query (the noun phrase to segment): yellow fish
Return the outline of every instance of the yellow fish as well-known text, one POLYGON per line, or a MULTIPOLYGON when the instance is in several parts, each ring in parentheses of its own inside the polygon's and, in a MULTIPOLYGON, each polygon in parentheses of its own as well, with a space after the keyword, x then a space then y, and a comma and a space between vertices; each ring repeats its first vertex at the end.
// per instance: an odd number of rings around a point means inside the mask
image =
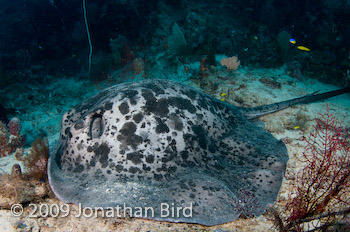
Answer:
POLYGON ((299 129, 300 129, 300 126, 294 126, 293 129, 296 129, 294 130, 299 129))
POLYGON ((221 93, 220 96, 224 97, 224 96, 228 95, 225 93, 221 93))
POLYGON ((296 44, 296 40, 292 38, 288 41, 291 42, 289 43, 296 44))
POLYGON ((305 51, 309 52, 310 50, 310 49, 304 46, 297 46, 297 49, 304 51, 305 51))
POLYGON ((221 101, 225 101, 225 98, 221 98, 221 101))

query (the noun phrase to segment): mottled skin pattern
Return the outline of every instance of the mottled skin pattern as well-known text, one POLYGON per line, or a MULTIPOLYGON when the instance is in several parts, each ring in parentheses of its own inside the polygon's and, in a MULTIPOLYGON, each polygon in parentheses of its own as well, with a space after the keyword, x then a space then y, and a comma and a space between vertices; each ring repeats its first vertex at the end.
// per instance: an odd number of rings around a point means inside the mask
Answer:
POLYGON ((80 203, 86 206, 100 206, 105 207, 126 204, 132 207, 152 206, 156 214, 154 219, 168 221, 178 221, 211 225, 224 223, 236 219, 241 213, 259 215, 264 212, 267 204, 274 201, 279 190, 288 157, 285 145, 263 129, 248 121, 238 108, 220 101, 195 89, 178 83, 165 80, 149 80, 137 83, 117 85, 106 89, 67 112, 62 119, 61 137, 57 148, 50 158, 49 165, 49 178, 52 189, 60 199, 67 202, 80 203), (161 202, 186 207, 193 202, 193 217, 187 218, 182 216, 161 218, 158 213, 161 202), (254 206, 244 205, 240 191, 254 193, 257 202, 254 206))

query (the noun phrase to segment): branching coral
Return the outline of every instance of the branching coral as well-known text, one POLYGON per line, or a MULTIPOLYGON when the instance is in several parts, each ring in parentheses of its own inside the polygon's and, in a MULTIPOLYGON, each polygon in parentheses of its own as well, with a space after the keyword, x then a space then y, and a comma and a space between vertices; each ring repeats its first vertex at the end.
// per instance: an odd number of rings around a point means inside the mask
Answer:
POLYGON ((303 160, 307 165, 298 175, 292 191, 285 207, 285 218, 281 214, 275 213, 275 221, 280 231, 324 231, 332 227, 341 226, 343 227, 350 226, 343 220, 350 212, 350 141, 349 134, 329 111, 328 104, 326 114, 320 114, 321 119, 316 119, 316 124, 314 127, 314 131, 307 136, 304 134, 302 139, 306 144, 305 150, 303 154, 303 160))
POLYGON ((45 137, 43 138, 37 138, 33 143, 31 149, 31 154, 28 156, 23 158, 24 165, 25 165, 28 171, 28 175, 32 177, 37 179, 46 180, 47 178, 47 163, 49 155, 49 151, 47 138, 45 137))

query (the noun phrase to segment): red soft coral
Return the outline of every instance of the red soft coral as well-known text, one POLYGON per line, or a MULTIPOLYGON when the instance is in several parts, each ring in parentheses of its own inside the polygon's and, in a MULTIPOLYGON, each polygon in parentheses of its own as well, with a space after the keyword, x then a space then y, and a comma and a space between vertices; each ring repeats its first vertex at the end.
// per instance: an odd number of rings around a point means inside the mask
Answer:
POLYGON ((324 114, 320 114, 320 119, 316 119, 316 124, 312 133, 308 135, 304 135, 302 139, 306 144, 305 150, 303 154, 303 161, 306 162, 306 167, 299 173, 293 190, 289 198, 285 207, 288 216, 282 220, 280 218, 275 221, 280 221, 278 227, 283 231, 302 231, 306 229, 322 231, 326 228, 332 227, 336 225, 349 226, 342 223, 342 218, 350 212, 350 140, 348 131, 342 128, 342 123, 337 121, 335 117, 330 112, 327 104, 327 112, 324 114))

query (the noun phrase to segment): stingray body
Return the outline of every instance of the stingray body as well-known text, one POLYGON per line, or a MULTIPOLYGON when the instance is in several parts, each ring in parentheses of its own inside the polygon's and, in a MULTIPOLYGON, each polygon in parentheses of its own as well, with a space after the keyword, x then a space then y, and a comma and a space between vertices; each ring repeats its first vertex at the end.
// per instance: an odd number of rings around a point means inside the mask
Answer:
POLYGON ((266 109, 241 109, 220 101, 194 88, 166 80, 147 80, 141 82, 116 85, 106 89, 72 109, 63 116, 61 134, 57 148, 50 157, 48 170, 50 185, 56 196, 63 201, 82 205, 84 207, 102 207, 108 209, 120 208, 132 216, 172 222, 183 222, 213 225, 225 223, 233 220, 243 213, 248 216, 262 214, 269 203, 273 203, 280 188, 288 157, 285 145, 262 128, 246 118, 253 118, 266 109))

